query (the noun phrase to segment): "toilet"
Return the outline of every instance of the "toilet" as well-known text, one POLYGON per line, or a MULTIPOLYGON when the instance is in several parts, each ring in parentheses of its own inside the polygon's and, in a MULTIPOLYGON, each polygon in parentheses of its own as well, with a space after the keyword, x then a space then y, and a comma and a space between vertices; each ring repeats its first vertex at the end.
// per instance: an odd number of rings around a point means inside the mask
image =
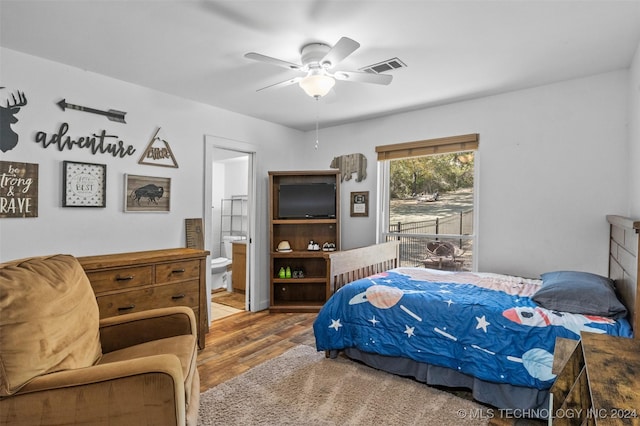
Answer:
POLYGON ((229 291, 232 291, 232 272, 230 266, 232 263, 232 242, 247 238, 244 236, 223 236, 224 257, 219 257, 212 259, 211 264, 212 284, 211 288, 214 290, 221 288, 225 288, 229 291))
POLYGON ((212 283, 211 287, 213 290, 223 288, 229 289, 229 285, 231 281, 230 272, 226 271, 231 264, 232 260, 225 257, 218 257, 211 260, 211 265, 212 283))

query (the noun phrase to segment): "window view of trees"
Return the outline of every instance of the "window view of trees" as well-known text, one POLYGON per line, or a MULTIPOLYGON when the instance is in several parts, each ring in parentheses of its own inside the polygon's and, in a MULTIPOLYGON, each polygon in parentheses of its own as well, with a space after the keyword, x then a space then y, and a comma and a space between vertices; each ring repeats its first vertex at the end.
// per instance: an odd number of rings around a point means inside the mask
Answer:
POLYGON ((473 224, 474 151, 464 152, 410 158, 390 161, 389 200, 389 230, 388 238, 399 239, 401 243, 401 263, 405 266, 422 266, 441 269, 468 270, 472 269, 473 224))
POLYGON ((413 158, 391 161, 390 166, 390 195, 392 199, 402 199, 439 192, 454 191, 465 188, 473 188, 474 159, 473 152, 466 152, 413 158))

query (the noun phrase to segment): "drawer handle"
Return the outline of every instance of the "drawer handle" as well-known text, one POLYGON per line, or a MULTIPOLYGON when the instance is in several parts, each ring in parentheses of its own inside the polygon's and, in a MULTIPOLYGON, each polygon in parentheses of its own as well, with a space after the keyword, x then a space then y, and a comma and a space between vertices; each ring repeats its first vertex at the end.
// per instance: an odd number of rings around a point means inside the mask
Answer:
POLYGON ((118 281, 128 281, 133 280, 134 276, 135 275, 130 275, 128 276, 123 276, 125 277, 117 276, 116 276, 115 280, 118 281))
POLYGON ((126 306, 122 307, 118 307, 118 311, 125 311, 130 310, 135 308, 135 304, 133 304, 126 306))
POLYGON ((185 294, 176 294, 178 295, 174 295, 173 294, 172 299, 175 300, 181 299, 185 297, 185 294))
POLYGON ((172 273, 184 273, 185 271, 184 267, 183 269, 178 269, 172 270, 171 274, 172 273))

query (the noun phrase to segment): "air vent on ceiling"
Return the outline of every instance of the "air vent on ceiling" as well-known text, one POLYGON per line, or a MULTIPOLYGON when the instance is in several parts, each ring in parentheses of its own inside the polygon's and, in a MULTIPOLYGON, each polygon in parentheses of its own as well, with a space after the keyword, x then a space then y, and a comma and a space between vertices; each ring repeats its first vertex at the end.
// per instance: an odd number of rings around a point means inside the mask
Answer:
POLYGON ((360 69, 362 71, 378 74, 388 71, 394 70, 400 68, 407 67, 404 63, 396 57, 396 58, 389 59, 360 69))

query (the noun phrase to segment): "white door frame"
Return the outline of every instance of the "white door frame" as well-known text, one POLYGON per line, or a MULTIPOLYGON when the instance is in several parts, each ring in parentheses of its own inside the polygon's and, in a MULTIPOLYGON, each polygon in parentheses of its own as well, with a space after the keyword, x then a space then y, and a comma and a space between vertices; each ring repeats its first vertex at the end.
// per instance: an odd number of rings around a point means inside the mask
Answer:
MULTIPOLYGON (((212 251, 213 244, 211 231, 213 228, 211 211, 212 201, 212 164, 214 160, 214 152, 216 148, 234 151, 248 155, 248 202, 247 206, 248 212, 247 247, 247 265, 246 274, 247 280, 245 310, 257 311, 257 304, 250 299, 256 300, 253 295, 257 294, 255 275, 255 248, 256 212, 256 147, 248 143, 210 135, 205 135, 204 146, 205 155, 204 192, 203 214, 204 218, 205 239, 205 250, 212 251)), ((211 274, 209 273, 206 280, 207 295, 211 293, 211 274)), ((211 304, 208 303, 208 318, 211 318, 211 304)))

